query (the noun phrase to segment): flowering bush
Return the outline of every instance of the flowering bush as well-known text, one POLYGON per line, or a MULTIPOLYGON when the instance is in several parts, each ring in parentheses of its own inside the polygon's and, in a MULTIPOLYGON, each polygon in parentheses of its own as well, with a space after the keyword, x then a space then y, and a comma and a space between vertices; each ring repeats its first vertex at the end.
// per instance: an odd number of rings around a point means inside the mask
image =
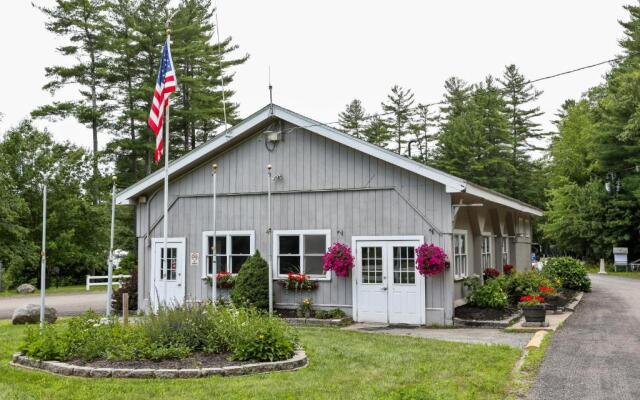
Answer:
POLYGON ((444 271, 447 260, 447 256, 443 249, 433 244, 428 244, 424 243, 416 248, 417 258, 417 265, 416 267, 420 274, 430 276, 438 275, 444 271))
POLYGON ((525 295, 520 297, 519 302, 520 306, 534 306, 539 305, 544 302, 545 298, 539 295, 525 295))
POLYGON ((281 280, 280 283, 286 290, 305 290, 310 291, 317 288, 318 286, 317 282, 311 281, 307 275, 301 274, 296 274, 289 272, 286 280, 281 280))
POLYGON ((297 316, 301 318, 310 318, 312 314, 312 307, 313 301, 309 298, 305 298, 299 305, 298 309, 297 310, 297 316))
POLYGON ((514 272, 514 266, 510 264, 504 264, 503 267, 504 274, 509 275, 513 272, 514 272))
POLYGON ((342 243, 336 242, 329 248, 327 252, 322 258, 324 271, 333 270, 338 277, 346 277, 349 275, 349 271, 354 267, 354 259, 352 255, 350 247, 342 243))
POLYGON ((485 275, 485 280, 488 279, 495 278, 499 276, 500 276, 500 271, 494 268, 487 268, 483 271, 484 277, 485 275))

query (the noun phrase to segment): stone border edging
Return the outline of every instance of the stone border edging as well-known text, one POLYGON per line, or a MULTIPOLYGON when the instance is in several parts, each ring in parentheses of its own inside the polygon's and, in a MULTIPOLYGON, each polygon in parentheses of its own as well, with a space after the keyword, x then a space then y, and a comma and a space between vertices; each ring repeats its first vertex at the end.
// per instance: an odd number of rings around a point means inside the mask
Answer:
POLYGON ((59 375, 95 378, 194 378, 212 376, 233 376, 294 370, 306 367, 308 363, 308 359, 304 350, 296 350, 293 357, 287 360, 271 362, 264 362, 225 367, 182 369, 118 368, 104 368, 81 366, 55 361, 42 361, 31 358, 20 353, 15 353, 10 364, 11 366, 45 371, 59 375))
POLYGON ((351 318, 347 318, 337 319, 329 319, 307 318, 284 318, 289 324, 297 326, 343 326, 351 324, 352 322, 351 318))
POLYGON ((454 326, 466 327, 487 328, 504 328, 508 327, 521 318, 523 314, 521 310, 518 310, 517 312, 506 318, 502 320, 471 320, 454 317, 454 326))
POLYGON ((571 303, 570 303, 563 308, 568 311, 573 312, 575 311, 575 309, 582 299, 584 294, 584 292, 579 292, 574 298, 571 303))

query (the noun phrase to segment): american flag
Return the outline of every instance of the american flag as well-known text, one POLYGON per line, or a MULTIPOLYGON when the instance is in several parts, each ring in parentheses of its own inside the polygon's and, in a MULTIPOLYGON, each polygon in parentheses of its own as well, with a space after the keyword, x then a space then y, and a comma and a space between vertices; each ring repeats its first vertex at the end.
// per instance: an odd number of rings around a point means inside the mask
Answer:
POLYGON ((164 120, 164 113, 165 109, 168 105, 170 93, 175 92, 177 83, 169 46, 168 38, 163 47, 161 64, 157 79, 148 122, 155 135, 156 141, 154 156, 154 161, 159 162, 162 156, 164 143, 163 141, 162 128, 164 120))

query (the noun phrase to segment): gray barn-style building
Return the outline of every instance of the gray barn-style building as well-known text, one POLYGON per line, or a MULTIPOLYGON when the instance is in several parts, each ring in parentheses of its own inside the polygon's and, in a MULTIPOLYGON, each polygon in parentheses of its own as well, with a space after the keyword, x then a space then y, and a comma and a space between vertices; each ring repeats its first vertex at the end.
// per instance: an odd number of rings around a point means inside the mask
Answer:
POLYGON ((160 260, 163 243, 163 170, 158 171, 119 193, 117 203, 135 205, 139 284, 138 305, 151 307, 158 301, 200 301, 211 296, 211 289, 203 278, 212 273, 213 219, 213 191, 212 164, 217 164, 216 236, 218 253, 218 271, 237 273, 245 259, 257 250, 271 262, 274 279, 284 279, 289 271, 305 273, 318 282, 318 289, 297 294, 274 284, 275 308, 295 308, 302 298, 310 297, 317 309, 341 308, 357 321, 452 325, 454 307, 465 303, 462 279, 490 267, 501 269, 504 264, 512 264, 522 270, 530 267, 532 217, 543 215, 541 210, 363 141, 277 105, 268 105, 228 130, 170 164, 168 254, 170 270, 160 275, 160 260), (445 248, 451 265, 443 274, 426 278, 415 272, 414 248, 425 241, 445 248), (357 264, 346 278, 323 272, 321 257, 333 242, 347 243, 352 249, 357 264), (269 246, 267 198, 268 182, 267 165, 271 165, 273 246, 269 246))

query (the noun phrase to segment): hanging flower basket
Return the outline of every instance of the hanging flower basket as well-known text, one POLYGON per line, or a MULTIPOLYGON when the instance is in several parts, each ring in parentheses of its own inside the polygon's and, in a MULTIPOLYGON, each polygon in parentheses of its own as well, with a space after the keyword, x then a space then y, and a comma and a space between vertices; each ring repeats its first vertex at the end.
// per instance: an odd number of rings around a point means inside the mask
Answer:
POLYGON ((416 248, 417 260, 416 268, 419 273, 425 276, 434 276, 444 272, 447 262, 447 258, 446 254, 442 248, 432 244, 428 244, 424 243, 416 248))
POLYGON ((316 289, 318 287, 318 283, 310 280, 308 276, 303 274, 296 274, 289 272, 286 280, 280 280, 279 282, 282 287, 287 290, 291 290, 300 291, 304 290, 309 291, 316 289))
POLYGON ((354 259, 350 247, 344 243, 335 242, 328 250, 322 258, 324 264, 323 268, 325 272, 331 270, 335 272, 336 276, 341 277, 348 277, 350 271, 354 266, 354 259))

